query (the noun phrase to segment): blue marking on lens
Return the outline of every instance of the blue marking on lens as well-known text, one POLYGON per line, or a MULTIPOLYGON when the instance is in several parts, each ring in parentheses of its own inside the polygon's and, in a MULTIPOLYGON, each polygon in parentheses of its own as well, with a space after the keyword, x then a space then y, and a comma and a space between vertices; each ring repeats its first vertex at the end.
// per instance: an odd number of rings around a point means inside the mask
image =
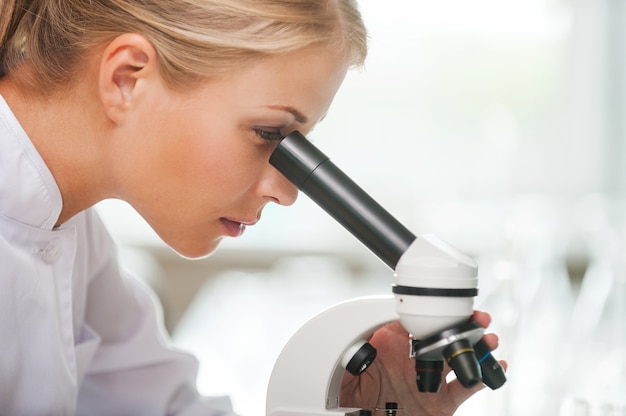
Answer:
POLYGON ((491 355, 491 352, 487 352, 483 357, 478 360, 479 365, 480 364, 491 355))

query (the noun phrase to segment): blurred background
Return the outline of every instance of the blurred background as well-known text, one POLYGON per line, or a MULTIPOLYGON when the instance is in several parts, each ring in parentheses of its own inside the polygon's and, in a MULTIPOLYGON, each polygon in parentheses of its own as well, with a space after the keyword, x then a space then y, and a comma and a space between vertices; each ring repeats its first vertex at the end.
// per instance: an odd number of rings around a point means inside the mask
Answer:
MULTIPOLYGON (((459 409, 458 415, 626 415, 626 243, 626 127, 626 4, 618 0, 360 0, 362 12, 371 35, 371 50, 365 70, 350 72, 327 117, 309 136, 335 163, 416 234, 433 233, 477 259, 481 290, 475 306, 490 312, 501 343, 496 355, 509 361, 508 383, 496 392, 482 391, 459 409)), ((215 255, 199 261, 183 260, 169 250, 130 207, 118 201, 105 201, 98 206, 120 248, 124 265, 153 286, 163 302, 165 323, 176 344, 197 354, 201 361, 198 385, 205 394, 230 394, 238 411, 245 416, 264 416, 265 391, 273 363, 292 333, 308 319, 336 302, 367 294, 389 294, 393 273, 303 194, 293 207, 267 206, 262 222, 246 231, 243 237, 225 242, 215 255)))

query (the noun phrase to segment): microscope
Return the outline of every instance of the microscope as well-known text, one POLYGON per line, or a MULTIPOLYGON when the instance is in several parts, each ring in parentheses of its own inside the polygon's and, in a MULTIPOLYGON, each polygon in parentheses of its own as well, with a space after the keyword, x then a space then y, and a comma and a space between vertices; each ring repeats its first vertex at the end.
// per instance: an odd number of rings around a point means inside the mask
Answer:
POLYGON ((367 342, 372 334, 385 324, 399 320, 408 333, 407 344, 407 360, 414 360, 416 372, 416 389, 424 393, 437 393, 443 381, 444 361, 451 368, 462 385, 468 389, 482 382, 495 391, 507 381, 504 371, 482 339, 485 330, 471 319, 474 298, 478 293, 477 265, 473 259, 432 235, 415 236, 367 194, 300 133, 296 131, 285 137, 270 157, 271 164, 358 239, 395 272, 391 295, 364 297, 351 299, 331 307, 309 320, 292 336, 279 355, 270 377, 266 399, 266 415, 273 416, 373 415, 377 410, 388 416, 403 413, 402 403, 389 402, 376 409, 343 408, 340 401, 341 384, 345 371, 357 376, 365 371, 376 358, 376 349, 367 342))

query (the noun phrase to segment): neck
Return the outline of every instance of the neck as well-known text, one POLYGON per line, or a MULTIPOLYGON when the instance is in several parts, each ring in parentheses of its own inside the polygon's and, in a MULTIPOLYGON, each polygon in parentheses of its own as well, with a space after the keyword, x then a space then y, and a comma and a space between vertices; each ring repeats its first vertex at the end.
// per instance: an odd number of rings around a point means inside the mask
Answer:
POLYGON ((10 76, 5 76, 0 81, 0 91, 53 175, 62 195, 63 205, 57 224, 60 225, 81 211, 108 197, 107 193, 105 164, 106 149, 101 148, 102 136, 106 131, 105 120, 99 114, 96 100, 88 97, 98 97, 84 88, 78 87, 69 92, 65 92, 49 97, 26 95, 20 90, 10 76))

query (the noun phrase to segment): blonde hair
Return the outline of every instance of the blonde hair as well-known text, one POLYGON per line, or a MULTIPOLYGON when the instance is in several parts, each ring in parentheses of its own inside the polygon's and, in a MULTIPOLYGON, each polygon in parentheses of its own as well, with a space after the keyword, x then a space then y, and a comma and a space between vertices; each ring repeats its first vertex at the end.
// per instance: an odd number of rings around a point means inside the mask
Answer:
POLYGON ((367 52, 367 35, 355 0, 74 0, 0 0, 0 75, 7 74, 26 61, 30 64, 35 79, 29 81, 32 86, 46 90, 57 88, 68 84, 79 69, 80 62, 92 49, 104 44, 122 33, 132 32, 142 34, 151 41, 157 52, 162 76, 172 86, 190 85, 195 81, 238 67, 247 62, 270 55, 288 52, 316 44, 325 44, 340 48, 346 55, 350 66, 362 66, 367 52))

